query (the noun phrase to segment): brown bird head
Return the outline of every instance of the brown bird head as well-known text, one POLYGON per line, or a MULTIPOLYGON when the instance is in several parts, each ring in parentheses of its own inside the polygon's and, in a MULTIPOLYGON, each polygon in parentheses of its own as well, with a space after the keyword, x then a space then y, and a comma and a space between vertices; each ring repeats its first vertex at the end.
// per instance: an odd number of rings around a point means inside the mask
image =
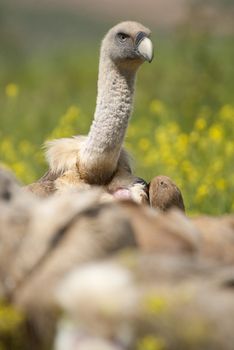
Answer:
POLYGON ((173 207, 177 207, 183 211, 185 211, 185 209, 182 195, 180 190, 170 178, 166 176, 157 176, 150 182, 149 187, 149 198, 151 206, 160 210, 165 211, 173 207))

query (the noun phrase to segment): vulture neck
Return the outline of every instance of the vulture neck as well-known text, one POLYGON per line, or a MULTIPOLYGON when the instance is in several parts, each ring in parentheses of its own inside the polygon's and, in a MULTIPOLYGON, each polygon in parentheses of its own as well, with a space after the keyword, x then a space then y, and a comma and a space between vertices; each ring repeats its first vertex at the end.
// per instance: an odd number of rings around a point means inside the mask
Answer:
POLYGON ((115 172, 128 123, 132 111, 135 77, 136 69, 129 70, 129 67, 120 67, 114 64, 104 53, 100 59, 98 85, 98 91, 96 107, 93 121, 86 141, 80 154, 80 169, 83 177, 87 182, 97 184, 103 184, 108 183, 115 172))

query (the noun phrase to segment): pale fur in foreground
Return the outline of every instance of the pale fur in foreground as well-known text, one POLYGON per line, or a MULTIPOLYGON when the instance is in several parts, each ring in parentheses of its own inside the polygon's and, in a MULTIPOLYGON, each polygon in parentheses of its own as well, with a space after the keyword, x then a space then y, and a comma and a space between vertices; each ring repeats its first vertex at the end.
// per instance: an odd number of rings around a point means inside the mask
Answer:
POLYGON ((98 263, 91 263, 77 269, 70 273, 63 281, 57 291, 57 299, 59 303, 71 316, 85 314, 87 308, 93 312, 98 314, 102 310, 107 308, 112 310, 112 312, 119 312, 123 309, 129 308, 135 300, 134 294, 135 294, 133 277, 129 271, 117 264, 113 263, 100 262, 98 263))

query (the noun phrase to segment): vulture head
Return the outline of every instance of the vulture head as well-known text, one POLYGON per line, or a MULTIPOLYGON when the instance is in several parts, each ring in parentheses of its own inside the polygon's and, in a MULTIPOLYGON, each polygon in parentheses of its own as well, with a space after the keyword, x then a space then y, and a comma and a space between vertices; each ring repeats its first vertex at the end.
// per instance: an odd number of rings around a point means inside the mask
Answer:
POLYGON ((117 66, 128 67, 131 69, 137 68, 145 61, 151 62, 153 58, 153 46, 152 42, 149 37, 151 33, 150 30, 139 23, 131 21, 127 21, 118 24, 110 29, 104 38, 102 44, 101 54, 109 57, 117 66))

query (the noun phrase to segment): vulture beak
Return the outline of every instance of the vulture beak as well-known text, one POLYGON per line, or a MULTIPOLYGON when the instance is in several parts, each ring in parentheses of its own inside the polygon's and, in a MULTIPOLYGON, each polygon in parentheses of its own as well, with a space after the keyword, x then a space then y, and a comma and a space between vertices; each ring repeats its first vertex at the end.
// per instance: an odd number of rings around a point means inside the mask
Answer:
POLYGON ((135 42, 136 48, 138 55, 149 62, 151 62, 153 59, 154 55, 154 51, 152 42, 147 36, 144 32, 139 32, 136 36, 135 42))

